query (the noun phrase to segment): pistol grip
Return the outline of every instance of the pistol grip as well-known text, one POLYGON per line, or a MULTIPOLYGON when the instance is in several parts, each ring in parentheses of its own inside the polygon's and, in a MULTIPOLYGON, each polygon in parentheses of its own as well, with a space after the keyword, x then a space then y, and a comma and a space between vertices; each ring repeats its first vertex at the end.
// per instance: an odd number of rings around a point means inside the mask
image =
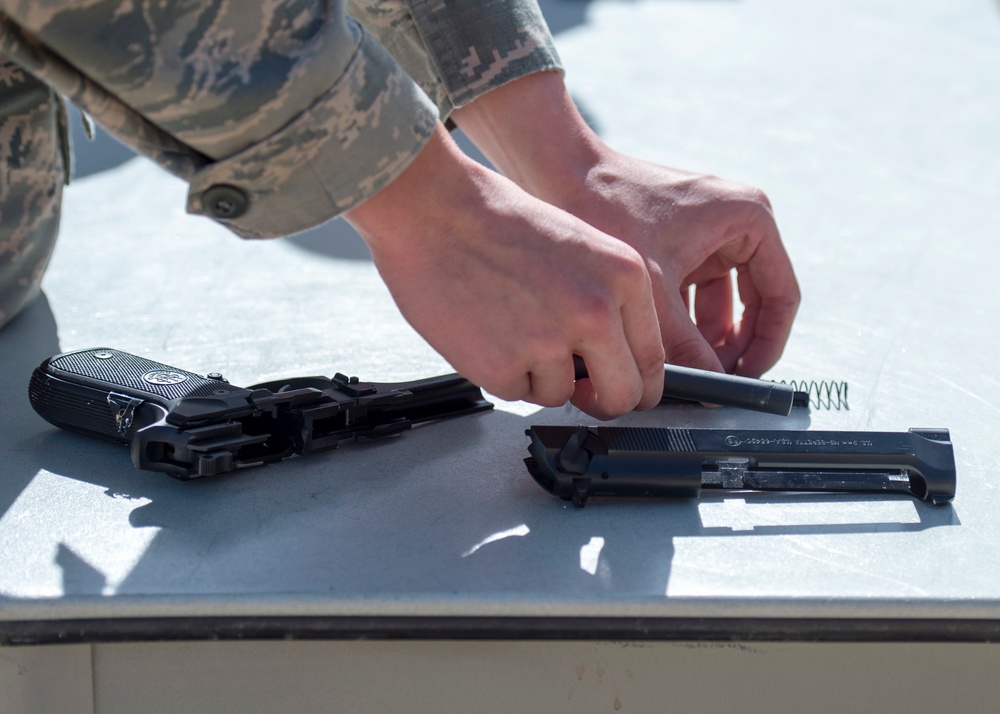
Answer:
POLYGON ((208 396, 221 389, 229 392, 237 389, 222 382, 110 348, 95 348, 59 354, 45 361, 34 371, 29 387, 29 399, 36 412, 46 420, 58 427, 122 443, 130 443, 137 429, 161 419, 175 401, 190 396, 208 396))

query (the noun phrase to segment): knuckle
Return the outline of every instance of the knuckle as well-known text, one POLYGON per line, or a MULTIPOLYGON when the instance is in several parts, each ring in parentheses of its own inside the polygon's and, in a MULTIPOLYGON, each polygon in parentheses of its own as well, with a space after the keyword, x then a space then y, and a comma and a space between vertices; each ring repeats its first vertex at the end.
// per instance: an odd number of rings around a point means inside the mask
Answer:
POLYGON ((732 209, 749 211, 748 215, 755 215, 759 217, 773 215, 773 207, 770 199, 764 190, 756 186, 745 184, 722 182, 719 191, 719 196, 722 200, 730 205, 732 209))
POLYGON ((787 311, 794 315, 798 310, 798 309, 801 304, 801 293, 798 284, 794 283, 791 293, 786 302, 787 311))
POLYGON ((654 345, 635 354, 636 360, 636 364, 640 374, 644 378, 655 377, 661 375, 664 367, 666 355, 662 345, 654 345))
POLYGON ((764 190, 757 186, 749 184, 720 180, 716 186, 720 196, 736 202, 754 204, 771 209, 771 203, 769 198, 764 190))
POLYGON ((574 393, 573 382, 568 382, 560 386, 554 387, 549 386, 543 391, 536 392, 534 390, 527 400, 544 407, 558 407, 563 405, 570 401, 574 393))
POLYGON ((511 386, 491 388, 487 386, 483 386, 484 390, 502 400, 512 402, 525 400, 528 395, 523 389, 511 386))
POLYGON ((596 290, 588 290, 578 298, 575 308, 570 319, 570 333, 582 336, 601 335, 609 328, 613 315, 618 311, 610 293, 596 290))
POLYGON ((553 335, 535 341, 530 350, 532 364, 549 368, 568 367, 572 361, 572 353, 565 341, 553 335))
POLYGON ((771 210, 772 206, 771 202, 765 191, 754 185, 735 182, 712 175, 703 175, 701 179, 702 188, 708 195, 718 200, 752 204, 771 210))
POLYGON ((525 400, 547 407, 561 406, 570 400, 574 392, 575 384, 572 373, 572 355, 567 345, 560 340, 544 340, 534 346, 532 352, 532 370, 529 374, 530 391, 525 400))
POLYGON ((615 277, 624 284, 634 286, 648 281, 648 273, 645 262, 640 254, 635 250, 629 247, 617 262, 611 266, 615 271, 615 277))
POLYGON ((766 193, 760 188, 753 186, 748 186, 744 188, 744 200, 754 204, 757 204, 767 209, 768 211, 772 211, 772 205, 770 200, 766 193))
POLYGON ((515 368, 505 367, 496 367, 487 371, 477 383, 488 392, 505 401, 521 401, 529 392, 529 383, 524 372, 515 368))
POLYGON ((645 293, 651 297, 651 284, 648 272, 641 258, 636 254, 635 259, 629 258, 609 261, 606 265, 607 277, 604 289, 596 289, 596 285, 589 286, 579 302, 579 312, 582 319, 605 328, 613 320, 617 320, 623 305, 642 299, 645 293))
POLYGON ((698 368, 705 368, 708 366, 705 358, 705 350, 706 344, 701 337, 697 338, 691 337, 672 344, 666 352, 666 358, 670 363, 685 366, 692 366, 698 368))
POLYGON ((640 402, 643 395, 643 384, 637 380, 627 387, 612 393, 601 395, 601 406, 603 410, 612 415, 621 415, 633 410, 640 402))
POLYGON ((802 298, 800 290, 797 282, 793 280, 789 286, 785 289, 781 295, 767 298, 764 302, 764 307, 771 313, 781 317, 794 317, 801 303, 802 298))

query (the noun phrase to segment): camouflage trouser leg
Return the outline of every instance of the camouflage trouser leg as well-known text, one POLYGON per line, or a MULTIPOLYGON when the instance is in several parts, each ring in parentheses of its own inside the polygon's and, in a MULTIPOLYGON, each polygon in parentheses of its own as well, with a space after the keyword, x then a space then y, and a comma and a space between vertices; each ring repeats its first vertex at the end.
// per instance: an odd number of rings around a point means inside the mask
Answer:
POLYGON ((6 323, 39 292, 40 283, 53 249, 58 231, 62 190, 68 174, 68 149, 65 131, 65 115, 60 100, 48 87, 0 56, 0 328, 6 323))

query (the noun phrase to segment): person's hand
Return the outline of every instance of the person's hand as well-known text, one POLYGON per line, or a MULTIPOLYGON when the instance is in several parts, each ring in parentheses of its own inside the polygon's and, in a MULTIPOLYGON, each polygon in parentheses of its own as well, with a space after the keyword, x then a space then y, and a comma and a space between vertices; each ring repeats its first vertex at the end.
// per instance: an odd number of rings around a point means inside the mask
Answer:
POLYGON ((664 357, 650 280, 643 259, 635 250, 569 214, 531 196, 506 179, 466 158, 441 126, 433 138, 400 176, 369 200, 348 212, 347 217, 367 242, 379 271, 406 320, 465 377, 502 399, 529 401, 549 407, 570 402, 597 418, 610 418, 636 408, 643 409, 657 405, 662 395, 664 357), (583 357, 590 377, 574 382, 573 354, 583 357))
POLYGON ((529 192, 581 218, 602 231, 627 243, 642 255, 651 276, 666 358, 673 363, 758 377, 778 360, 789 335, 800 297, 791 263, 783 246, 767 198, 757 189, 651 164, 613 152, 589 129, 575 108, 557 73, 549 72, 527 76, 487 94, 453 114, 456 122, 496 166, 529 192), (734 320, 734 297, 730 271, 736 268, 739 297, 744 307, 741 318, 734 320), (688 286, 694 286, 693 323, 688 302, 688 286))
POLYGON ((654 284, 660 328, 668 359, 673 363, 758 377, 777 362, 787 341, 800 297, 791 263, 784 249, 766 196, 757 189, 650 164, 608 151, 600 167, 592 171, 583 185, 553 201, 596 227, 627 242, 643 255, 654 284), (738 295, 744 309, 735 320, 732 269, 736 269, 738 295), (688 286, 694 286, 693 323, 690 318, 688 286))

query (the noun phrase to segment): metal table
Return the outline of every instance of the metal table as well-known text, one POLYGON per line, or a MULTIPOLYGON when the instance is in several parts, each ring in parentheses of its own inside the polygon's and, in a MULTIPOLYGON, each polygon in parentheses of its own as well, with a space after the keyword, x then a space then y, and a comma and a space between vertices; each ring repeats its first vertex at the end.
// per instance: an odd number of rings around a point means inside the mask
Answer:
POLYGON ((782 0, 733 3, 564 1, 543 3, 570 71, 567 81, 585 113, 613 147, 670 165, 709 171, 767 189, 803 288, 804 302, 785 355, 769 378, 845 380, 851 385, 847 404, 776 417, 725 408, 665 407, 617 420, 621 425, 878 431, 947 426, 955 443, 959 492, 952 505, 936 507, 904 497, 731 494, 692 501, 604 499, 580 510, 539 490, 523 467, 527 425, 593 423, 578 411, 497 402, 495 411, 416 429, 390 441, 186 484, 133 468, 123 448, 54 430, 32 412, 25 395, 30 372, 46 356, 81 347, 111 346, 202 374, 220 370, 234 384, 337 371, 385 382, 451 371, 400 317, 360 241, 342 221, 280 242, 243 242, 183 211, 185 186, 139 158, 78 179, 68 192, 61 240, 38 302, 0 334, 0 705, 6 711, 343 710, 649 710, 672 703, 684 711, 842 711, 846 708, 983 709, 999 695, 1000 559, 996 475, 1000 388, 995 367, 1000 286, 989 269, 1000 260, 1000 94, 1000 8, 987 0, 803 4, 782 0))

